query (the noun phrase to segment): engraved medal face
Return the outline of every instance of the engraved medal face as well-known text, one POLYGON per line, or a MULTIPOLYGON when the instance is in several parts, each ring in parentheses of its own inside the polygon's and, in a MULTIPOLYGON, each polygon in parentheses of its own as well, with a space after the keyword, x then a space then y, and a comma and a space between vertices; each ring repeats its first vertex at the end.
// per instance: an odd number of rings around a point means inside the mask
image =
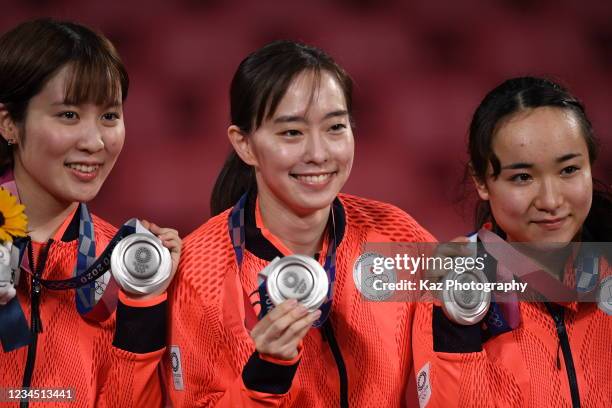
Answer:
POLYGON ((393 269, 386 269, 381 273, 378 274, 374 272, 374 260, 378 258, 383 258, 382 255, 372 252, 365 252, 356 259, 353 268, 353 276, 355 285, 358 290, 366 299, 374 301, 382 301, 387 299, 393 295, 393 291, 388 289, 382 290, 375 290, 374 283, 378 280, 382 283, 395 283, 397 280, 396 271, 393 269))
POLYGON ((445 281, 453 281, 457 282, 458 288, 453 287, 447 288, 446 282, 444 282, 445 289, 442 293, 443 303, 443 310, 447 317, 456 323, 464 325, 471 325, 480 322, 485 316, 490 305, 491 297, 490 292, 473 289, 464 289, 460 286, 466 286, 472 283, 486 283, 488 281, 483 271, 477 269, 460 273, 452 271, 446 276, 445 281))
POLYGON ((172 260, 168 249, 164 247, 159 240, 151 234, 145 233, 135 233, 121 240, 114 249, 111 258, 111 269, 113 276, 119 285, 127 292, 135 294, 147 294, 152 293, 164 286, 171 277, 172 267, 172 260))
POLYGON ((314 279, 313 275, 308 268, 301 264, 295 263, 297 264, 290 264, 280 270, 277 275, 277 280, 276 284, 282 296, 287 299, 295 299, 300 300, 304 299, 310 295, 314 286, 314 279))
POLYGON ((270 299, 275 306, 288 299, 296 299, 309 310, 313 311, 319 308, 326 298, 329 287, 329 283, 326 272, 320 264, 312 258, 301 255, 292 255, 274 260, 267 268, 266 290, 270 299))
POLYGON ((123 258, 127 271, 136 278, 148 278, 154 275, 161 263, 161 256, 156 247, 145 241, 137 241, 132 244, 125 250, 123 258))
POLYGON ((598 305, 601 310, 608 315, 612 315, 612 275, 603 280, 600 284, 599 294, 598 299, 598 305))

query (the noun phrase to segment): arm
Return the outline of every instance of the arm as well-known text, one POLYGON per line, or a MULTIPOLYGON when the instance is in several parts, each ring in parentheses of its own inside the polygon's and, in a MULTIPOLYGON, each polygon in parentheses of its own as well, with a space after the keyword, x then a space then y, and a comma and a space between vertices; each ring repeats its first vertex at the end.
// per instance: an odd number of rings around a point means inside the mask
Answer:
POLYGON ((413 356, 418 398, 421 407, 475 406, 474 404, 485 407, 496 405, 490 382, 493 377, 486 352, 482 347, 479 326, 460 326, 448 320, 440 308, 430 303, 418 303, 413 328, 413 356))
POLYGON ((117 320, 112 351, 110 355, 110 369, 98 398, 98 402, 102 407, 136 406, 158 407, 162 406, 162 398, 161 383, 158 373, 158 364, 165 351, 166 317, 166 293, 144 300, 133 300, 120 292, 117 310, 117 320))
MULTIPOLYGON (((185 279, 181 279, 171 286, 170 294, 173 316, 170 334, 170 347, 179 353, 171 364, 165 364, 166 387, 173 406, 230 407, 244 406, 255 407, 280 407, 288 400, 288 396, 301 354, 300 350, 291 360, 283 360, 255 351, 241 369, 243 359, 251 353, 252 347, 248 350, 227 350, 233 343, 238 345, 224 333, 222 317, 224 313, 219 303, 213 305, 210 300, 214 295, 208 294, 206 303, 197 290, 185 279)), ((191 273, 182 268, 179 276, 183 277, 191 273)))

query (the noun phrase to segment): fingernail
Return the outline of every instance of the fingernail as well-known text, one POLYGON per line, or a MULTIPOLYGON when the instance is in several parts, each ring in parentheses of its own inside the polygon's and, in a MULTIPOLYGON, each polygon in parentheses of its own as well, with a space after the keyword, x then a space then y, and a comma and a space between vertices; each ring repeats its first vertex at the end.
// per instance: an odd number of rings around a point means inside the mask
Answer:
POLYGON ((287 302, 288 306, 293 307, 295 307, 297 304, 297 300, 295 299, 289 299, 287 302))
POLYGON ((318 319, 321 315, 321 311, 320 310, 316 310, 313 314, 312 317, 313 315, 313 320, 314 320, 318 319))

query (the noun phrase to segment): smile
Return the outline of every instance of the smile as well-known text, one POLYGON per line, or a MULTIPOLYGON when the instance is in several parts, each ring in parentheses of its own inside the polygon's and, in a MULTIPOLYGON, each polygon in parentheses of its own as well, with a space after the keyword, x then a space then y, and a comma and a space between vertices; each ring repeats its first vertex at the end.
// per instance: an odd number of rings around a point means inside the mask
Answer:
POLYGON ((335 172, 329 172, 331 173, 311 174, 305 175, 291 174, 290 176, 295 179, 303 183, 316 185, 317 184, 324 184, 337 173, 335 172))
POLYGON ((76 163, 67 163, 69 164, 65 164, 65 166, 71 169, 79 172, 82 173, 88 174, 96 172, 100 167, 100 165, 99 164, 91 165, 76 163))
POLYGON ((545 220, 533 221, 533 223, 534 223, 545 229, 552 231, 561 228, 568 216, 563 217, 559 218, 545 220))

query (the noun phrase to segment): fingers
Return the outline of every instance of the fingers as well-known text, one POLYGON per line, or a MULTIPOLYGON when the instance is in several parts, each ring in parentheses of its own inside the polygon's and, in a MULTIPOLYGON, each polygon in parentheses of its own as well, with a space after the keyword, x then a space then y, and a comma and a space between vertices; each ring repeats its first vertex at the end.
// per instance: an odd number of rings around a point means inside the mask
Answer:
POLYGON ((274 308, 260 321, 256 324, 251 333, 251 336, 254 338, 263 334, 274 321, 280 318, 292 310, 297 307, 298 302, 294 299, 289 299, 274 308))
POLYGON ((268 326, 266 330, 263 335, 269 339, 279 339, 288 328, 293 324, 307 315, 308 311, 303 305, 299 304, 290 311, 284 315, 272 321, 268 326))
POLYGON ((305 315, 303 317, 289 325, 281 336, 277 342, 282 345, 289 345, 296 348, 299 343, 306 334, 308 330, 312 327, 312 324, 321 316, 321 310, 316 311, 305 315))
POLYGON ((251 334, 258 352, 270 355, 280 359, 291 360, 297 355, 299 343, 308 332, 313 323, 320 317, 321 313, 319 310, 309 313, 307 309, 293 300, 282 303, 274 309, 255 326, 251 334))

